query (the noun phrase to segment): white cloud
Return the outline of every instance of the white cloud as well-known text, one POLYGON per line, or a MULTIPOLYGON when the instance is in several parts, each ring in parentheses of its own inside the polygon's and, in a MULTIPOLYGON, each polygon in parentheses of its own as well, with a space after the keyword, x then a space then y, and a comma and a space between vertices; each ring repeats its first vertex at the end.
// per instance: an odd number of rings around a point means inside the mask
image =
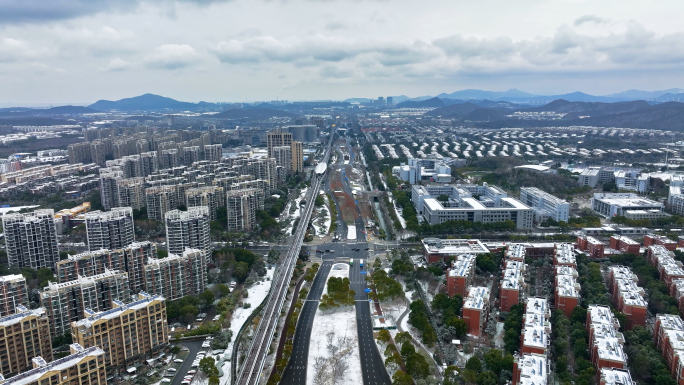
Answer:
POLYGON ((104 67, 101 68, 102 71, 107 71, 105 72, 114 71, 121 71, 129 69, 133 66, 128 62, 118 57, 115 58, 111 59, 108 64, 104 67))
POLYGON ((200 59, 199 55, 195 49, 191 46, 186 44, 164 44, 154 49, 152 53, 144 57, 143 61, 148 68, 172 70, 188 67, 198 63, 200 59))

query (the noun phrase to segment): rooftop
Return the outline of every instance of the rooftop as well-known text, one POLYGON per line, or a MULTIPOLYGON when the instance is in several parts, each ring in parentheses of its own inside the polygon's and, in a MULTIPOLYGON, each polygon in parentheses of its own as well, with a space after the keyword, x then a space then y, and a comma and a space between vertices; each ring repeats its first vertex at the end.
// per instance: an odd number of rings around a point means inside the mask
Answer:
POLYGON ((471 275, 473 271, 475 263, 475 256, 473 255, 467 254, 458 256, 457 260, 452 263, 452 268, 448 270, 448 277, 462 277, 471 275))
POLYGON ((72 323, 72 326, 89 328, 96 322, 100 320, 106 320, 118 317, 124 312, 130 310, 136 310, 144 308, 154 301, 165 301, 164 297, 157 295, 151 295, 144 292, 140 292, 136 301, 126 304, 116 300, 114 301, 115 308, 102 312, 94 312, 90 309, 86 309, 87 318, 82 319, 72 323))
POLYGON ((520 380, 519 384, 524 385, 546 385, 548 378, 548 363, 545 355, 531 354, 525 354, 521 357, 515 357, 518 363, 518 369, 520 373, 520 380))
POLYGON ((522 330, 523 336, 523 345, 525 346, 536 347, 546 349, 550 343, 550 339, 548 334, 543 327, 532 326, 528 326, 522 330))
POLYGON ((608 306, 596 305, 590 305, 588 308, 588 312, 590 315, 590 321, 592 325, 599 324, 610 326, 615 328, 619 328, 619 322, 614 316, 612 312, 608 306))
POLYGON ((565 297, 569 297, 580 298, 580 285, 572 275, 558 275, 556 278, 556 291, 560 296, 565 297))
POLYGON ((608 360, 618 362, 627 363, 627 357, 625 353, 621 342, 617 338, 609 337, 604 338, 596 339, 594 345, 597 349, 599 358, 604 360, 608 360))
POLYGON ((94 357, 104 355, 104 351, 98 347, 95 346, 85 349, 78 344, 72 344, 71 347, 72 354, 65 357, 48 363, 40 356, 33 358, 34 364, 39 366, 7 379, 1 378, 0 384, 15 384, 19 385, 28 384, 36 382, 48 372, 58 373, 73 366, 78 364, 82 360, 87 357, 94 357))
POLYGON ((526 302, 526 306, 525 310, 527 314, 537 314, 545 316, 550 316, 550 310, 548 306, 547 300, 545 298, 537 297, 529 297, 526 302))
POLYGON ((602 368, 600 373, 601 379, 601 383, 605 385, 634 385, 637 383, 632 380, 629 370, 625 369, 611 368, 602 368))
POLYGON ((40 308, 30 310, 23 306, 19 305, 16 308, 16 313, 9 315, 0 318, 0 327, 7 327, 15 324, 22 321, 27 317, 33 317, 31 316, 40 317, 46 314, 45 308, 40 307, 40 308))
POLYGON ((666 330, 675 330, 684 331, 684 322, 679 315, 665 314, 656 314, 656 324, 660 322, 660 327, 666 330))
POLYGON ((475 254, 489 253, 489 251, 480 240, 472 239, 448 239, 426 238, 422 240, 425 251, 430 254, 450 255, 475 254))
POLYGON ((476 287, 474 286, 469 289, 468 296, 464 303, 463 308, 474 309, 484 309, 489 302, 489 295, 490 293, 488 287, 476 287))

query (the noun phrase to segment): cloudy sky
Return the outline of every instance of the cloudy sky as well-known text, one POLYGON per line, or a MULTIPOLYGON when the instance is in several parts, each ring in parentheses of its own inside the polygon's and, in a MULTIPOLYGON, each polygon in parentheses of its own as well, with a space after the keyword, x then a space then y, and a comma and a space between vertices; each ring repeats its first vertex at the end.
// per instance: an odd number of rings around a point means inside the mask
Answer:
POLYGON ((472 88, 500 91, 515 88, 542 95, 581 91, 594 94, 607 94, 635 88, 649 90, 684 87, 684 4, 681 0, 652 2, 625 0, 470 0, 157 0, 0 0, 0 105, 81 104, 103 99, 113 100, 149 92, 187 101, 228 101, 336 99, 404 94, 413 97, 472 88))

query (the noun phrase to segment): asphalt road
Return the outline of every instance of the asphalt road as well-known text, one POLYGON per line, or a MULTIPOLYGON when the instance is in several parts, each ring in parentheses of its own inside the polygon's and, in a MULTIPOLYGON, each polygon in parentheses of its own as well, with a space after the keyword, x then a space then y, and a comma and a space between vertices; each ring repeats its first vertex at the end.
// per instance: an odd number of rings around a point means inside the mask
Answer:
POLYGON ((185 346, 189 349, 189 353, 180 367, 177 371, 175 376, 170 385, 180 385, 187 373, 187 372, 191 370, 191 366, 197 355, 201 350, 203 350, 201 346, 204 341, 202 339, 197 341, 185 341, 181 344, 185 346))
POLYGON ((374 341, 370 305, 368 301, 368 296, 365 292, 366 286, 366 274, 360 274, 368 267, 366 262, 363 267, 361 267, 356 259, 350 270, 351 289, 355 291, 357 326, 357 331, 362 374, 364 385, 378 385, 391 384, 391 380, 385 368, 383 360, 374 341))
POLYGON ((293 351, 290 359, 281 379, 280 384, 289 385, 297 385, 306 383, 308 357, 309 351, 311 332, 315 315, 325 284, 327 277, 334 262, 329 260, 322 263, 316 276, 313 282, 305 303, 300 314, 293 343, 293 351))

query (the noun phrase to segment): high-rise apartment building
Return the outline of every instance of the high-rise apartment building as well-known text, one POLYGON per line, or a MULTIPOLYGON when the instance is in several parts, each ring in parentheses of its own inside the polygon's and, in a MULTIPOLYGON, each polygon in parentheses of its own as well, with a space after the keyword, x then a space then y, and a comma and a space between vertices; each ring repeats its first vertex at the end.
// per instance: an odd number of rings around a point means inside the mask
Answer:
POLYGON ((169 253, 176 254, 181 254, 188 248, 200 249, 206 252, 210 251, 209 226, 210 219, 208 206, 198 206, 196 207, 188 207, 187 211, 174 210, 170 211, 165 214, 166 239, 169 253))
POLYGON ((292 170, 295 172, 303 172, 303 146, 302 142, 298 141, 293 141, 291 146, 292 164, 292 170))
POLYGON ((102 204, 106 211, 112 208, 120 206, 118 199, 119 195, 118 190, 117 180, 124 177, 123 171, 113 168, 102 168, 99 170, 100 174, 100 192, 102 204))
POLYGON ((256 214, 258 189, 251 188, 249 189, 244 189, 228 191, 226 201, 228 224, 227 231, 236 232, 252 229, 256 222, 256 214))
POLYGON ((289 173, 292 169, 292 149, 291 145, 289 146, 281 146, 273 147, 272 152, 273 150, 273 156, 276 160, 276 165, 283 167, 285 171, 289 173))
POLYGON ((212 145, 205 145, 204 148, 204 159, 208 161, 220 162, 222 155, 222 145, 220 144, 214 144, 212 145))
POLYGON ((146 290, 144 271, 144 267, 148 260, 157 257, 155 244, 148 241, 142 242, 135 242, 121 249, 113 250, 103 250, 91 251, 73 255, 69 255, 67 259, 60 261, 56 264, 57 277, 59 282, 63 283, 76 280, 80 277, 88 277, 97 275, 116 270, 124 271, 128 273, 128 280, 131 293, 138 293, 146 290))
POLYGON ((267 133, 267 140, 268 158, 275 158, 273 149, 276 147, 291 147, 292 142, 293 138, 291 133, 285 132, 280 132, 278 130, 267 133))
POLYGON ((117 207, 105 212, 93 211, 85 214, 85 220, 87 239, 89 250, 112 249, 118 249, 132 244, 135 240, 135 234, 132 207, 117 207))
POLYGON ((185 197, 186 207, 192 207, 204 206, 208 207, 210 220, 217 220, 217 209, 225 206, 225 192, 223 188, 218 186, 206 186, 204 187, 191 188, 185 191, 185 197))
POLYGON ((15 313, 16 308, 19 306, 28 306, 29 302, 28 293, 28 288, 25 277, 20 274, 13 274, 15 275, 0 276, 0 318, 15 313))
POLYGON ((178 149, 166 149, 162 151, 161 164, 163 168, 172 168, 176 167, 180 164, 179 160, 178 149))
POLYGON ((146 152, 142 152, 140 155, 141 163, 141 168, 142 176, 147 176, 154 173, 154 172, 158 171, 159 167, 159 162, 158 155, 157 151, 150 151, 146 152))
POLYGON ((71 322, 85 318, 85 308, 94 311, 105 311, 111 309, 113 300, 118 300, 126 302, 130 301, 130 291, 127 273, 116 270, 88 277, 80 277, 76 280, 63 283, 54 283, 50 282, 40 295, 41 306, 45 307, 50 318, 52 335, 59 335, 69 332, 71 322))
POLYGON ((169 300, 175 300, 188 295, 198 295, 206 289, 207 283, 205 256, 205 252, 198 249, 187 249, 180 255, 170 254, 167 258, 159 259, 151 259, 145 267, 145 279, 148 293, 162 296, 169 300))
POLYGON ((52 360, 52 348, 51 343, 52 337, 50 333, 49 320, 44 307, 30 310, 22 306, 18 306, 16 313, 0 318, 0 369, 3 375, 13 375, 25 371, 31 367, 31 360, 35 357, 43 357, 48 360, 52 360))
POLYGON ((280 130, 288 132, 292 134, 292 140, 307 143, 313 143, 318 141, 318 126, 314 125, 293 125, 291 126, 284 127, 280 130))
POLYGON ((33 368, 18 375, 7 379, 0 375, 0 385, 106 385, 107 383, 104 359, 104 351, 98 347, 91 347, 87 349, 82 348, 79 344, 72 344, 70 347, 70 355, 52 362, 48 362, 39 356, 32 359, 33 368))
POLYGON ((199 146, 191 146, 189 147, 183 147, 183 165, 190 167, 193 163, 201 160, 201 151, 199 146))
POLYGON ((145 188, 146 190, 145 180, 142 176, 137 178, 117 179, 118 201, 121 207, 130 207, 133 209, 139 210, 146 206, 146 201, 145 188))
POLYGON ((119 371, 127 367, 142 364, 144 360, 162 348, 169 340, 167 323, 165 298, 158 296, 153 296, 143 292, 137 295, 135 301, 130 303, 114 301, 114 308, 105 312, 88 313, 87 318, 71 323, 71 330, 73 341, 86 348, 96 346, 104 350, 105 364, 110 371, 118 369, 119 371))
POLYGON ((59 252, 57 242, 57 236, 53 209, 44 209, 25 214, 15 213, 6 214, 2 218, 8 262, 9 266, 16 267, 30 267, 36 269, 44 267, 54 269, 55 262, 59 260, 59 252))
POLYGON ((162 186, 158 186, 150 187, 145 190, 147 206, 147 214, 148 218, 160 221, 164 220, 164 216, 166 212, 176 209, 178 206, 178 193, 175 186, 164 185, 162 186))

